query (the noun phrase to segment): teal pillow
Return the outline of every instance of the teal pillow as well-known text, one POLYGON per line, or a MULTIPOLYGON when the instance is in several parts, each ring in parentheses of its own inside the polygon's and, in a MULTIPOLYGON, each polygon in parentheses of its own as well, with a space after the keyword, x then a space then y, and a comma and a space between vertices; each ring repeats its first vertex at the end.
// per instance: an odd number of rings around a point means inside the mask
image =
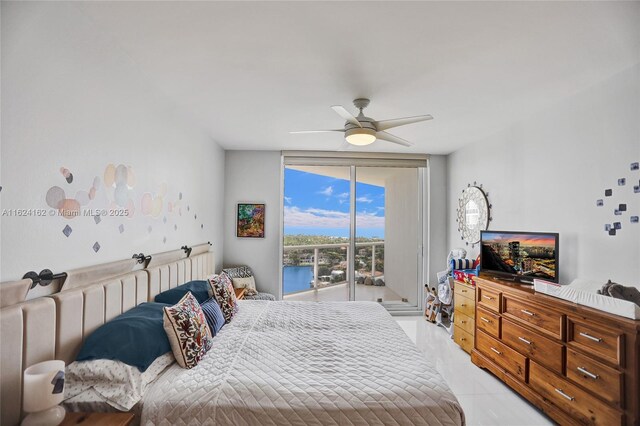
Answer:
POLYGON ((172 350, 163 325, 163 308, 170 305, 150 302, 141 304, 107 322, 94 331, 85 341, 76 360, 80 361, 100 359, 116 360, 137 367, 140 371, 144 371, 160 356, 172 350))
POLYGON ((190 291, 196 299, 201 304, 204 302, 210 297, 209 292, 209 286, 208 281, 200 280, 198 281, 192 281, 161 293, 155 296, 154 301, 160 303, 167 303, 173 305, 177 303, 190 291))

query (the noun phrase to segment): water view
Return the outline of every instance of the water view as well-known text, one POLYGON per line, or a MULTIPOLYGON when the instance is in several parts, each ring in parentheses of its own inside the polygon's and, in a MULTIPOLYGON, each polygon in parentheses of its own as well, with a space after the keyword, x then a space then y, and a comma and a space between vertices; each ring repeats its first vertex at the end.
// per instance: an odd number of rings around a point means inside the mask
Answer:
POLYGON ((313 279, 313 266, 283 266, 284 294, 292 293, 300 291, 308 290, 312 288, 311 283, 313 279))

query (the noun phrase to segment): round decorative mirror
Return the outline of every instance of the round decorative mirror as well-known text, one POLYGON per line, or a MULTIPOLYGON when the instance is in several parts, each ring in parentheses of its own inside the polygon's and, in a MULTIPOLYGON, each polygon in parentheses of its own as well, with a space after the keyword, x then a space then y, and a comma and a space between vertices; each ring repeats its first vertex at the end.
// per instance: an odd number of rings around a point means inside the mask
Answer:
POLYGON ((473 246, 480 241, 480 231, 488 229, 489 221, 491 220, 490 213, 491 206, 488 201, 488 193, 483 192, 482 185, 477 186, 475 181, 474 186, 470 185, 463 190, 458 202, 457 215, 458 229, 461 234, 461 238, 467 245, 471 244, 473 246))

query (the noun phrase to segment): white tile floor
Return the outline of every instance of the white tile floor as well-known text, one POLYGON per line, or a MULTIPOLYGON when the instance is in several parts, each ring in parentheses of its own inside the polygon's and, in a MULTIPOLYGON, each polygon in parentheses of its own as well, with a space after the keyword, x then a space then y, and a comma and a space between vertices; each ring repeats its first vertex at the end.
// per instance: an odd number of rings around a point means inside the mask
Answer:
POLYGON ((423 317, 406 316, 408 317, 396 316, 396 320, 418 347, 434 365, 447 382, 465 411, 467 425, 472 426, 486 425, 531 426, 554 425, 552 421, 537 409, 501 382, 490 373, 473 365, 468 354, 461 350, 450 338, 444 329, 428 322, 423 317))

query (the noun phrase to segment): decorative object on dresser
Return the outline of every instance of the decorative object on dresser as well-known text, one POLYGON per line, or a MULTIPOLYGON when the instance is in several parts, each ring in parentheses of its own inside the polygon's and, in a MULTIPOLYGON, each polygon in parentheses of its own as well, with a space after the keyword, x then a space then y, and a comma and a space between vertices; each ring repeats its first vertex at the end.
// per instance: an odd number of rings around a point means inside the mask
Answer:
POLYGON ((22 422, 22 426, 30 426, 34 425, 43 426, 57 426, 62 422, 65 416, 65 409, 59 405, 63 400, 64 388, 65 362, 60 360, 51 360, 38 363, 27 368, 24 372, 24 396, 23 407, 25 412, 29 413, 22 422))
POLYGON ((454 296, 455 304, 453 320, 455 325, 453 337, 455 342, 466 352, 470 354, 473 348, 475 331, 476 306, 475 297, 475 286, 461 281, 455 281, 454 288, 454 296))
POLYGON ((78 425, 97 426, 128 426, 132 424, 135 416, 130 413, 85 413, 75 412, 73 413, 67 413, 61 426, 74 426, 78 425))
POLYGON ((469 184, 462 192, 458 201, 457 216, 458 230, 461 235, 461 239, 467 245, 471 244, 472 247, 480 241, 480 232, 488 228, 489 223, 492 219, 490 211, 492 207, 488 200, 488 192, 483 191, 481 183, 479 186, 474 180, 473 185, 469 184))
POLYGON ((639 396, 640 378, 640 320, 628 319, 537 292, 530 286, 481 276, 476 279, 476 318, 485 317, 489 322, 476 321, 475 344, 471 357, 474 364, 487 369, 561 425, 640 425, 640 400, 639 396))

